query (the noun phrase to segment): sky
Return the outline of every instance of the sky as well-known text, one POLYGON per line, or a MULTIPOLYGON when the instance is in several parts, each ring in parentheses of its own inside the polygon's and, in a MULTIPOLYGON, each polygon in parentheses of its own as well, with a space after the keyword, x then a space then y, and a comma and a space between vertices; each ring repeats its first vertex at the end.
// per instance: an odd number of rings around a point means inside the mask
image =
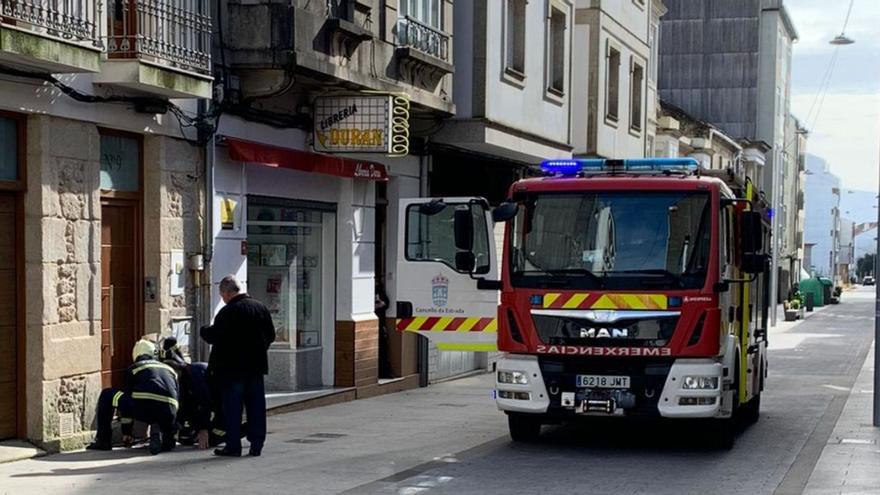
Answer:
POLYGON ((785 4, 789 11, 799 35, 799 41, 793 46, 792 77, 792 112, 810 132, 807 147, 808 152, 823 157, 830 163, 831 171, 840 177, 844 188, 878 191, 878 167, 880 163, 880 29, 880 0, 855 0, 846 31, 847 36, 855 40, 855 44, 839 47, 829 83, 823 97, 820 87, 836 48, 827 42, 841 32, 850 0, 786 0, 785 4))

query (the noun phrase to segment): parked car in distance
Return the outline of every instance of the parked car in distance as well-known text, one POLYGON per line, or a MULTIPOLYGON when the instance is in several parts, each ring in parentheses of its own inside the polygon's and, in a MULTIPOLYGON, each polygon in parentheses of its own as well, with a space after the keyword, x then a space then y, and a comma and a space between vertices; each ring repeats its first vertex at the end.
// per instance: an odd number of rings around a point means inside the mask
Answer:
POLYGON ((875 285, 875 281, 874 277, 870 276, 866 276, 863 278, 863 282, 862 282, 864 286, 871 286, 875 285))

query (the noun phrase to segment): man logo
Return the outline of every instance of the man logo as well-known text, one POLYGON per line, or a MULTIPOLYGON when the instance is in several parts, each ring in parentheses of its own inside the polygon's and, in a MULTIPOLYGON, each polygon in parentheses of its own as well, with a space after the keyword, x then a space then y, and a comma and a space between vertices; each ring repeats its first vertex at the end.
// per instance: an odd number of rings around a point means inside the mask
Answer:
POLYGON ((448 299, 448 279, 442 275, 438 275, 432 279, 432 298, 434 306, 442 307, 446 306, 448 299))
POLYGON ((580 338, 628 338, 628 329, 622 328, 580 328, 580 338))

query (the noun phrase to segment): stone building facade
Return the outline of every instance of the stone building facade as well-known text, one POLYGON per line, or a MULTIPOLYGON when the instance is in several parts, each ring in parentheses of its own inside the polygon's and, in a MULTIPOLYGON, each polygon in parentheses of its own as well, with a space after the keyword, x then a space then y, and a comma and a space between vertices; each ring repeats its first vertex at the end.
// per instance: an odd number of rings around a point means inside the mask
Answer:
MULTIPOLYGON (((51 451, 74 449, 91 439, 96 401, 100 389, 113 383, 112 377, 102 380, 102 370, 106 371, 106 335, 102 343, 102 330, 116 333, 110 345, 126 331, 134 332, 126 341, 142 333, 168 335, 172 330, 171 319, 195 315, 196 287, 187 273, 183 295, 171 296, 171 251, 200 252, 202 159, 200 150, 179 139, 156 135, 139 137, 143 151, 142 201, 137 207, 143 213, 141 245, 132 250, 143 254, 109 261, 101 256, 107 254, 108 229, 101 214, 113 192, 101 189, 101 132, 97 124, 44 115, 26 117, 27 146, 25 163, 28 186, 24 195, 25 327, 26 437, 51 451), (107 270, 157 280, 155 300, 145 296, 143 305, 132 296, 134 328, 114 328, 115 314, 121 306, 107 300, 107 270)), ((130 350, 118 347, 111 352, 129 354, 130 350)))

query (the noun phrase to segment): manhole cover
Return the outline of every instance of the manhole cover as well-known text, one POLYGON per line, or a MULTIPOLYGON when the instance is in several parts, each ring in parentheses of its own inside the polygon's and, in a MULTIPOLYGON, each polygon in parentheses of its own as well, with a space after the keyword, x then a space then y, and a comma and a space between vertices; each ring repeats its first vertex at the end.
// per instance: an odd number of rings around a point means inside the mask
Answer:
POLYGON ((315 444, 324 442, 324 440, 312 439, 307 438, 303 438, 301 439, 297 439, 287 440, 286 443, 312 444, 315 444))
POLYGON ((334 433, 316 433, 308 436, 310 437, 317 438, 330 439, 334 439, 343 437, 347 436, 346 434, 334 433))

